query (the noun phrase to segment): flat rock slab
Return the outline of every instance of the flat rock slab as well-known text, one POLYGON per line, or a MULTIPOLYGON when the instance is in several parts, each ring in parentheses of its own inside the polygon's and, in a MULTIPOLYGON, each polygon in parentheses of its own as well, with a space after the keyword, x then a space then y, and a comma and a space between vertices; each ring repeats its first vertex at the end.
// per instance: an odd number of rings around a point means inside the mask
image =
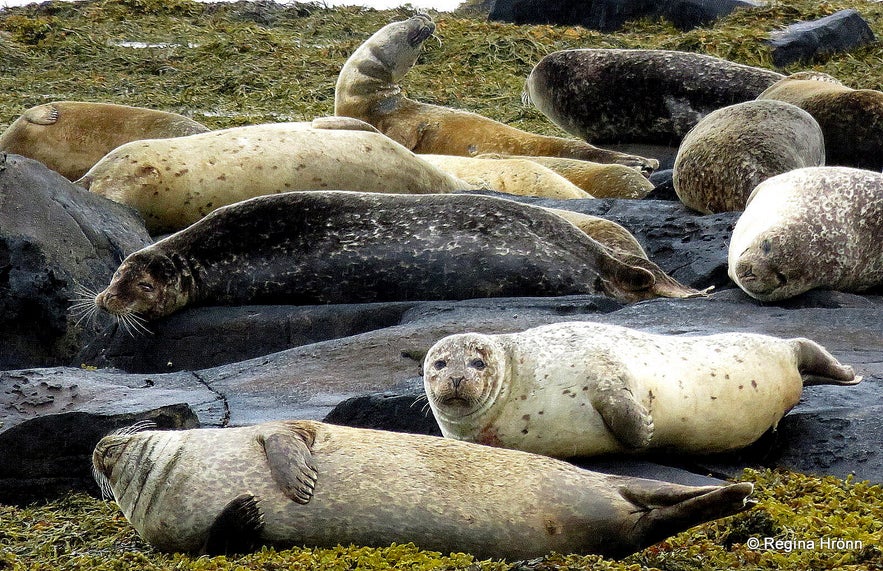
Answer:
POLYGON ((783 68, 796 62, 808 62, 823 56, 851 50, 874 42, 876 38, 867 21, 854 9, 846 9, 815 21, 794 23, 784 30, 771 33, 769 43, 772 47, 772 56, 775 67, 783 68))

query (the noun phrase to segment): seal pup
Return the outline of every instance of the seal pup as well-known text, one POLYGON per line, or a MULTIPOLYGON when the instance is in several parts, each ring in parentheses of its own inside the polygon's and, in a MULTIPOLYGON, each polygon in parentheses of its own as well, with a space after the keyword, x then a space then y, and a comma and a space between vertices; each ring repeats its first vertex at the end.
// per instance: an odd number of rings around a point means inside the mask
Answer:
POLYGON ((759 95, 758 99, 770 99, 788 102, 805 110, 817 120, 824 134, 827 165, 848 166, 878 171, 883 170, 883 92, 869 89, 852 89, 828 74, 811 71, 805 71, 793 74, 775 83, 759 95))
POLYGON ((648 179, 632 168, 617 164, 610 164, 558 157, 504 155, 497 153, 484 153, 475 158, 504 159, 526 159, 542 165, 560 175, 590 195, 595 198, 628 198, 641 199, 648 195, 654 187, 648 179))
POLYGON ((535 134, 523 131, 471 112, 422 103, 405 97, 398 83, 416 62, 424 42, 435 31, 435 25, 428 15, 418 14, 407 20, 394 22, 380 29, 358 48, 343 65, 337 81, 335 92, 335 115, 355 117, 371 124, 415 153, 472 156, 483 153, 500 153, 514 155, 545 155, 623 164, 648 174, 659 165, 656 160, 598 148, 583 141, 535 134))
POLYGON ((719 108, 754 99, 769 86, 785 76, 778 73, 700 54, 665 50, 615 49, 576 49, 554 52, 541 59, 529 74, 525 84, 523 99, 532 103, 554 123, 567 132, 591 141, 606 143, 645 143, 677 147, 681 139, 702 117, 719 108))
POLYGON ((136 141, 115 149, 90 169, 77 183, 95 193, 135 208, 142 214, 152 234, 179 230, 197 221, 216 208, 261 195, 300 190, 345 190, 394 193, 441 193, 475 189, 471 185, 424 161, 368 124, 352 118, 326 117, 307 122, 266 124, 232 128, 179 138, 136 141))
POLYGON ((337 191, 287 193, 258 197, 218 209, 195 224, 128 256, 116 271, 109 286, 95 297, 96 306, 116 316, 133 315, 155 320, 189 305, 310 304, 463 299, 482 297, 550 296, 583 293, 604 293, 628 302, 671 294, 666 283, 659 293, 653 271, 618 260, 609 250, 560 217, 541 208, 483 195, 402 195, 337 191))
POLYGON ((732 280, 749 295, 761 301, 776 301, 795 296, 814 288, 861 292, 883 284, 883 173, 845 167, 816 167, 795 170, 766 180, 755 188, 734 228, 728 252, 728 272, 732 280))
POLYGON ((185 136, 210 131, 207 127, 193 120, 178 114, 150 109, 113 104, 76 101, 57 101, 30 108, 11 124, 0 137, 0 151, 17 154, 37 160, 71 180, 76 180, 104 156, 116 147, 134 140, 185 136))
POLYGON ((591 456, 617 452, 644 452, 652 449, 703 454, 731 450, 749 445, 770 429, 799 401, 803 386, 814 384, 852 385, 861 381, 849 366, 843 366, 819 345, 806 339, 784 340, 762 335, 734 333, 695 337, 656 335, 612 325, 586 322, 565 322, 529 329, 519 333, 492 335, 466 333, 444 337, 429 350, 424 361, 424 384, 429 403, 444 436, 477 443, 516 449, 562 458, 591 456))
POLYGON ((719 109, 704 117, 684 138, 678 150, 673 169, 673 182, 675 193, 686 206, 705 214, 743 210, 750 194, 759 183, 773 176, 799 168, 825 165, 825 143, 821 128, 809 113, 789 103, 769 100, 754 100, 719 109))
POLYGON ((749 483, 697 487, 591 472, 554 459, 511 450, 502 450, 434 437, 338 426, 311 421, 276 421, 248 427, 139 432, 105 436, 93 451, 93 471, 101 488, 110 492, 126 517, 142 538, 159 550, 216 554, 249 551, 260 545, 326 547, 351 544, 376 547, 412 542, 421 548, 446 553, 464 551, 483 558, 527 559, 550 553, 596 553, 616 557, 625 556, 699 523, 740 512, 753 505, 747 499, 754 487, 749 483))
MULTIPOLYGON (((523 158, 497 159, 448 155, 420 154, 420 158, 477 188, 483 188, 515 195, 532 196, 561 199, 577 199, 592 198, 594 197, 552 170, 540 164, 523 158)), ((636 170, 619 165, 615 165, 632 172, 638 177, 643 178, 636 170)))

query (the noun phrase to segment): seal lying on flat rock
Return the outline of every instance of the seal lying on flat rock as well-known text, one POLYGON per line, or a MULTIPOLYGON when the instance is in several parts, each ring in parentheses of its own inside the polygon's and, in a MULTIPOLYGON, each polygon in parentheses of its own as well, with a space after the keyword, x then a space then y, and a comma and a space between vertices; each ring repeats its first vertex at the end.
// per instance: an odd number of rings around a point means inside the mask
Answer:
POLYGON ((398 84, 416 62, 424 41, 435 31, 435 25, 427 15, 419 14, 407 20, 394 22, 382 28, 361 45, 344 64, 337 81, 335 93, 335 114, 358 118, 374 125, 382 132, 416 153, 471 156, 483 153, 500 153, 514 155, 548 155, 627 165, 648 173, 658 166, 659 161, 598 148, 581 141, 529 133, 470 112, 417 102, 404 96, 398 84))
POLYGON ((856 167, 879 171, 883 168, 883 91, 849 88, 828 74, 812 71, 795 73, 777 82, 760 94, 759 99, 772 99, 791 103, 807 111, 817 120, 824 134, 827 164, 856 167))
POLYGON ((209 131, 204 125, 178 114, 143 108, 112 104, 71 101, 59 101, 33 107, 24 112, 0 137, 0 151, 18 154, 37 160, 71 180, 78 179, 106 154, 118 146, 135 140, 186 136, 209 131))
POLYGON ((511 450, 502 450, 434 437, 345 427, 310 421, 284 421, 239 428, 141 432, 106 436, 93 452, 93 471, 101 487, 110 493, 141 537, 159 550, 217 553, 250 551, 259 545, 327 547, 349 544, 375 546, 413 542, 421 548, 447 553, 464 551, 481 558, 525 559, 556 552, 598 553, 610 556, 625 556, 699 523, 736 513, 750 506, 751 483, 695 487, 587 471, 557 460, 511 450))
POLYGON ((542 165, 560 175, 590 195, 595 198, 629 198, 640 199, 648 195, 654 186, 649 180, 634 169, 623 165, 600 163, 575 159, 556 157, 505 155, 494 153, 486 153, 475 157, 479 158, 508 159, 526 159, 542 165))
POLYGON ((428 401, 444 436, 461 440, 528 451, 563 458, 658 449, 704 454, 746 447, 771 428, 799 401, 804 384, 855 384, 862 380, 818 345, 806 339, 783 340, 767 336, 738 333, 696 337, 655 335, 617 326, 585 322, 568 322, 543 326, 512 334, 490 335, 467 333, 444 337, 428 351, 424 365, 424 383, 428 401))
POLYGON ((673 170, 673 181, 675 192, 683 203, 690 208, 706 214, 743 210, 750 194, 759 183, 773 176, 799 168, 823 165, 825 161, 825 142, 819 125, 809 113, 791 104, 779 101, 762 100, 745 102, 716 110, 704 118, 686 135, 679 148, 673 170))
MULTIPOLYGON (((603 292, 628 302, 671 293, 667 283, 659 294, 653 272, 618 260, 603 246, 560 217, 541 208, 481 195, 404 195, 329 191, 304 193, 296 192, 259 197, 222 208, 191 226, 125 258, 108 287, 95 298, 97 306, 117 316, 134 314, 150 320, 168 315, 188 305, 299 304, 461 299, 503 296, 544 296, 603 292)), ((699 293, 686 288, 677 297, 699 293)))
POLYGON ((349 118, 326 117, 309 122, 268 124, 233 128, 180 138, 137 141, 116 148, 93 167, 77 183, 95 193, 133 207, 142 214, 152 234, 178 230, 197 221, 216 208, 256 196, 296 190, 345 190, 396 193, 440 193, 472 189, 471 185, 429 164, 364 122, 349 118))
POLYGON ((677 146, 683 136, 703 117, 716 109, 756 98, 765 89, 785 76, 772 71, 747 66, 700 54, 664 50, 578 49, 555 52, 544 57, 532 70, 526 82, 524 96, 554 123, 566 131, 591 141, 611 143, 646 143, 677 146))
POLYGON ((883 173, 844 167, 815 167, 795 170, 769 179, 756 187, 733 231, 728 254, 728 272, 732 280, 749 295, 761 301, 775 301, 792 297, 814 288, 861 292, 883 284, 883 173))

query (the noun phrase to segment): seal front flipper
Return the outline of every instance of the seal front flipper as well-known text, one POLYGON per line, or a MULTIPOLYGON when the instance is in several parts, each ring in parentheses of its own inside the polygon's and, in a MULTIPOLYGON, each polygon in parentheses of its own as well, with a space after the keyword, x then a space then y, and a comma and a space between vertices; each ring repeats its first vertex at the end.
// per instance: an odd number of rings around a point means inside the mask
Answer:
POLYGON ((340 130, 366 131, 369 132, 380 133, 380 131, 372 125, 364 121, 354 118, 342 116, 329 116, 325 117, 314 118, 311 122, 311 127, 317 129, 340 130))
POLYGON ((599 413, 608 429, 617 440, 625 446, 636 449, 645 448, 649 445, 653 435, 654 427, 652 417, 644 406, 636 400, 631 390, 620 376, 607 378, 597 381, 596 386, 591 398, 591 403, 594 409, 599 413))
POLYGON ((263 516, 258 505, 258 499, 251 493, 243 493, 230 501, 216 518, 209 531, 201 552, 211 556, 251 552, 260 542, 260 534, 264 526, 263 516))
POLYGON ((808 339, 802 338, 788 340, 795 348, 797 356, 797 368, 802 377, 804 386, 831 384, 836 385, 854 385, 862 381, 862 377, 856 375, 852 367, 847 365, 843 365, 820 345, 808 339))
POLYGON ((38 106, 27 110, 22 116, 30 123, 40 125, 51 125, 57 122, 59 115, 58 107, 51 103, 38 106))
POLYGON ((311 500, 318 477, 318 472, 314 464, 311 449, 315 436, 314 432, 304 423, 293 422, 288 424, 290 430, 279 430, 261 438, 262 443, 273 480, 285 495, 299 504, 306 504, 311 500))

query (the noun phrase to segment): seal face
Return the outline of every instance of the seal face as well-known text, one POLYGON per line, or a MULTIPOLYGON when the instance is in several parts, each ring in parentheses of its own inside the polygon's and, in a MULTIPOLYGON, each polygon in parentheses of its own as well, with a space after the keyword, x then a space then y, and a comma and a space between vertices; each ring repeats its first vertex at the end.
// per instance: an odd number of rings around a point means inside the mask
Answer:
POLYGON ((644 143, 677 146, 684 135, 704 116, 717 109, 756 98, 762 91, 785 76, 772 71, 747 66, 700 54, 665 50, 600 49, 577 49, 554 52, 539 61, 527 78, 524 95, 546 116, 565 131, 588 140, 604 143, 644 143))
POLYGON ((883 284, 883 252, 879 246, 883 230, 883 173, 844 167, 815 167, 795 170, 766 180, 752 192, 745 210, 734 228, 728 255, 728 272, 732 280, 749 295, 762 301, 779 301, 815 288, 860 292, 883 284))
POLYGON ((327 547, 350 544, 374 546, 413 542, 422 548, 446 552, 468 552, 480 558, 526 559, 551 553, 598 553, 610 556, 626 555, 699 523, 745 510, 751 483, 696 487, 595 473, 550 458, 426 436, 343 427, 308 421, 284 421, 239 428, 139 432, 106 436, 93 452, 93 468, 99 485, 110 492, 137 533, 158 550, 221 553, 249 551, 260 545, 327 547))
POLYGON ((119 314, 136 312, 151 320, 188 305, 205 305, 350 303, 511 296, 538 296, 604 292, 623 300, 633 301, 662 295, 682 297, 699 293, 680 286, 680 291, 672 290, 659 269, 645 260, 622 262, 612 252, 557 215, 537 207, 482 195, 403 195, 333 191, 284 193, 256 198, 220 208, 193 225, 127 257, 106 289, 95 298, 100 308, 119 314))
POLYGON ((150 109, 113 104, 72 101, 57 101, 33 107, 24 112, 0 137, 0 150, 25 156, 37 160, 71 180, 76 180, 104 156, 115 148, 131 141, 144 139, 178 137, 207 132, 208 128, 198 122, 177 114, 150 109))
POLYGON ((806 339, 783 340, 767 336, 737 333, 697 337, 654 335, 621 327, 587 322, 566 322, 534 328, 519 333, 495 335, 461 334, 444 337, 428 351, 424 366, 424 384, 429 404, 445 437, 565 458, 620 452, 639 452, 658 449, 689 453, 713 453, 747 446, 773 427, 798 402, 804 384, 854 384, 861 381, 849 366, 843 366, 820 346, 806 339))
POLYGON ((379 30, 357 49, 342 67, 335 89, 335 114, 357 118, 372 124, 385 134, 416 153, 467 156, 489 153, 567 157, 591 161, 622 164, 648 173, 659 166, 656 160, 599 148, 578 140, 538 135, 522 131, 474 113, 417 102, 402 95, 399 82, 417 61, 423 42, 435 31, 435 25, 427 15, 419 14, 407 20, 391 23, 379 30))
POLYGON ((847 166, 879 171, 883 168, 883 92, 867 89, 851 89, 830 75, 818 72, 807 71, 793 74, 775 83, 759 95, 758 99, 771 99, 791 103, 805 110, 817 120, 824 135, 826 154, 826 163, 830 165, 847 166))
POLYGON ((825 143, 820 126, 810 114, 791 104, 779 101, 757 100, 733 105, 714 111, 701 120, 684 138, 679 148, 673 170, 674 191, 686 206, 705 214, 743 210, 751 191, 762 181, 773 176, 799 168, 824 165, 825 159, 825 143))

